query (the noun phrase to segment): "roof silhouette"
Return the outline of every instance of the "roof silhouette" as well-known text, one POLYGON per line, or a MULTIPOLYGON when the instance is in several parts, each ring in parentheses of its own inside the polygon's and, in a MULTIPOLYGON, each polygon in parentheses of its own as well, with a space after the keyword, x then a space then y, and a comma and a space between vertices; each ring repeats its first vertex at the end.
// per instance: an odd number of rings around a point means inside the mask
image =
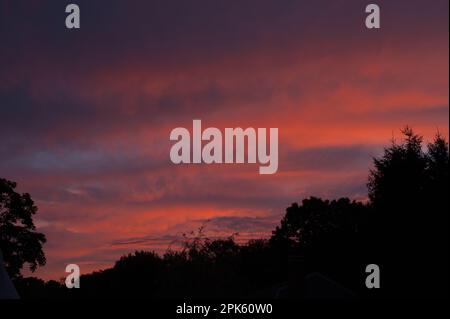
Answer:
POLYGON ((19 296, 11 280, 8 275, 4 266, 3 256, 0 250, 0 299, 19 299, 19 296))

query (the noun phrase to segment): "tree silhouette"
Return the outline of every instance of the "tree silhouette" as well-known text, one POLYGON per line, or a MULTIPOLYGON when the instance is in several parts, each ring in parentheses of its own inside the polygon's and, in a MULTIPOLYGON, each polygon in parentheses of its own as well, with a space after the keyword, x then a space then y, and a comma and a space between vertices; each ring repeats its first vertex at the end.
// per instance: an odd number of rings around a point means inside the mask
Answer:
POLYGON ((37 267, 45 265, 46 261, 42 246, 46 241, 45 235, 37 232, 32 218, 38 209, 28 193, 20 194, 15 191, 16 183, 5 179, 0 179, 0 248, 3 253, 6 269, 12 278, 20 277, 20 272, 26 262, 28 263, 31 271, 35 271, 37 267))
POLYGON ((380 260, 380 266, 384 270, 384 288, 393 295, 411 297, 442 295, 448 284, 448 218, 448 175, 449 155, 447 142, 439 134, 424 152, 422 137, 414 133, 411 128, 407 127, 403 130, 404 140, 399 144, 394 141, 384 152, 383 156, 374 159, 374 169, 370 171, 368 186, 370 202, 374 210, 374 218, 371 222, 372 251, 375 259, 380 260))
POLYGON ((272 242, 285 242, 291 248, 307 249, 319 245, 328 238, 345 233, 349 234, 357 232, 359 223, 365 212, 365 206, 361 203, 353 202, 346 198, 331 201, 313 197, 304 200, 300 206, 296 203, 292 204, 286 211, 285 215, 281 221, 281 225, 276 227, 271 238, 272 242))
POLYGON ((280 252, 286 256, 301 257, 303 271, 308 272, 319 271, 345 283, 347 287, 356 291, 362 289, 363 280, 361 276, 361 269, 364 269, 362 255, 363 247, 363 231, 366 225, 370 209, 367 205, 344 198, 330 201, 314 197, 302 200, 301 206, 295 203, 286 209, 286 213, 280 224, 273 232, 270 242, 280 252))
MULTIPOLYGON (((415 297, 443 297, 448 295, 448 264, 449 149, 447 141, 438 133, 433 142, 424 147, 422 138, 407 127, 403 130, 404 138, 400 143, 394 141, 386 148, 381 156, 373 159, 373 169, 369 172, 368 185, 368 202, 362 203, 345 198, 330 201, 315 197, 311 197, 291 205, 269 239, 252 240, 245 244, 236 244, 233 235, 227 238, 210 240, 204 233, 204 228, 185 236, 183 248, 179 250, 169 250, 162 256, 152 252, 136 252, 123 257, 111 268, 81 276, 83 289, 66 289, 62 283, 48 282, 31 278, 17 278, 15 281, 20 294, 27 297, 45 296, 63 298, 92 297, 131 297, 135 298, 164 297, 274 297, 277 290, 292 281, 289 287, 302 284, 301 278, 307 273, 318 272, 336 281, 361 297, 391 297, 396 298, 415 297), (368 290, 365 284, 365 266, 376 263, 381 269, 381 289, 368 290)), ((12 216, 26 215, 31 234, 35 234, 31 219, 36 209, 28 195, 20 195, 13 192, 15 184, 2 180, 2 215, 4 210, 11 211, 11 202, 15 201, 12 216)), ((36 236, 33 245, 40 251, 45 238, 36 236)), ((10 217, 9 225, 15 225, 16 221, 10 217)), ((16 229, 12 229, 9 234, 16 234, 16 229)))

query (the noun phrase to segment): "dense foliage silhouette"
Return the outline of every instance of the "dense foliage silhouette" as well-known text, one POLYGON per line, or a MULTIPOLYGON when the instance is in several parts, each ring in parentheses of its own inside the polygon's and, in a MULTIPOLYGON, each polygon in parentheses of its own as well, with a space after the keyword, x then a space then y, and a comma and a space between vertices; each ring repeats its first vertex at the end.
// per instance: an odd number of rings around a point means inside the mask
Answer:
POLYGON ((45 265, 46 261, 42 246, 46 241, 45 235, 36 231, 32 216, 36 213, 37 209, 29 194, 20 194, 15 191, 16 183, 5 179, 0 178, 0 247, 6 264, 5 266, 11 277, 15 278, 20 276, 20 272, 26 262, 28 263, 31 271, 35 271, 37 267, 45 265))
POLYGON ((218 240, 208 240, 202 227, 193 238, 186 238, 183 250, 169 250, 162 256, 152 252, 138 251, 120 258, 112 268, 81 276, 81 289, 68 289, 56 281, 45 282, 35 278, 16 278, 15 282, 22 297, 49 297, 66 298, 105 297, 137 297, 141 298, 160 297, 280 297, 280 291, 288 291, 287 296, 304 297, 305 291, 301 290, 305 274, 317 272, 337 282, 358 297, 364 298, 393 297, 442 297, 448 294, 448 176, 449 150, 447 141, 438 134, 433 142, 424 147, 422 138, 406 127, 403 131, 404 139, 399 143, 392 141, 381 157, 373 159, 374 164, 368 179, 368 201, 363 203, 344 198, 330 201, 312 197, 291 205, 269 239, 252 240, 243 245, 236 244, 233 236, 218 240), (379 265, 381 270, 381 289, 368 290, 365 284, 365 266, 372 263, 379 265))
POLYGON ((384 268, 385 290, 392 296, 402 296, 406 297, 423 296, 429 297, 441 295, 448 290, 448 248, 449 181, 448 176, 449 154, 448 142, 438 133, 433 143, 428 144, 424 152, 422 137, 414 133, 410 128, 406 127, 403 131, 405 138, 404 142, 400 144, 393 142, 381 158, 374 159, 374 169, 370 172, 368 184, 370 203, 374 210, 374 215, 371 221, 371 232, 373 257, 379 260, 380 267, 384 268))

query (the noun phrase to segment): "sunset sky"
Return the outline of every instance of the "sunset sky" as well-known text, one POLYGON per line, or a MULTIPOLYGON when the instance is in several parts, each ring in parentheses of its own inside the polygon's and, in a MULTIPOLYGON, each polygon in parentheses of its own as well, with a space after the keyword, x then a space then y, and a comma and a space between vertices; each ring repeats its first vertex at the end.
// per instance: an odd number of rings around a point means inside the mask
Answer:
POLYGON ((34 222, 48 240, 44 247, 48 263, 34 275, 47 279, 64 277, 65 264, 78 263, 83 273, 111 266, 123 254, 139 249, 163 251, 187 233, 204 224, 208 236, 227 236, 238 231, 240 241, 268 236, 291 203, 312 195, 331 199, 343 196, 365 201, 367 176, 372 156, 378 156, 393 137, 401 138, 400 129, 409 124, 429 142, 438 130, 447 138, 449 122, 448 0, 423 1, 375 1, 381 7, 381 30, 368 30, 365 26, 365 7, 370 1, 232 0, 153 1, 36 1, 0 0, 0 176, 17 182, 19 192, 29 192, 39 208, 34 222), (170 132, 175 127, 192 128, 192 119, 201 119, 203 127, 279 127, 279 169, 275 175, 258 175, 258 165, 175 165, 169 160, 170 132), (65 6, 72 2, 81 8, 81 30, 65 29, 65 6))

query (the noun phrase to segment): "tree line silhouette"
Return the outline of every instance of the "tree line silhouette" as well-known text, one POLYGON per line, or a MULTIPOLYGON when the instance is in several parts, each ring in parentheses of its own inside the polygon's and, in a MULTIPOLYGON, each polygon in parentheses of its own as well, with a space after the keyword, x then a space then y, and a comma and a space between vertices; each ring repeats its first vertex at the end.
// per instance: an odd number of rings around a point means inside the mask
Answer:
POLYGON ((358 298, 399 298, 448 297, 449 249, 448 245, 449 183, 448 175, 449 149, 447 141, 438 133, 432 143, 424 145, 422 138, 407 127, 403 131, 404 139, 399 143, 393 140, 380 157, 374 158, 368 179, 368 201, 363 203, 344 198, 333 200, 310 197, 287 208, 284 217, 268 239, 254 239, 245 244, 237 244, 234 237, 212 240, 206 237, 202 227, 193 238, 186 238, 182 250, 169 250, 163 255, 145 251, 138 251, 121 257, 113 267, 81 276, 81 289, 67 289, 62 281, 44 281, 37 278, 21 276, 19 271, 26 261, 34 268, 46 262, 40 245, 46 240, 43 235, 35 232, 31 219, 35 209, 29 196, 7 198, 15 184, 0 179, 0 247, 4 253, 8 269, 22 298, 94 298, 123 297, 127 298, 226 297, 307 297, 304 287, 307 274, 318 273, 338 283, 358 298), (380 267, 381 289, 368 289, 365 284, 365 266, 375 263, 380 267), (13 227, 20 219, 27 231, 13 227), (17 207, 14 201, 22 202, 24 211, 17 207))

